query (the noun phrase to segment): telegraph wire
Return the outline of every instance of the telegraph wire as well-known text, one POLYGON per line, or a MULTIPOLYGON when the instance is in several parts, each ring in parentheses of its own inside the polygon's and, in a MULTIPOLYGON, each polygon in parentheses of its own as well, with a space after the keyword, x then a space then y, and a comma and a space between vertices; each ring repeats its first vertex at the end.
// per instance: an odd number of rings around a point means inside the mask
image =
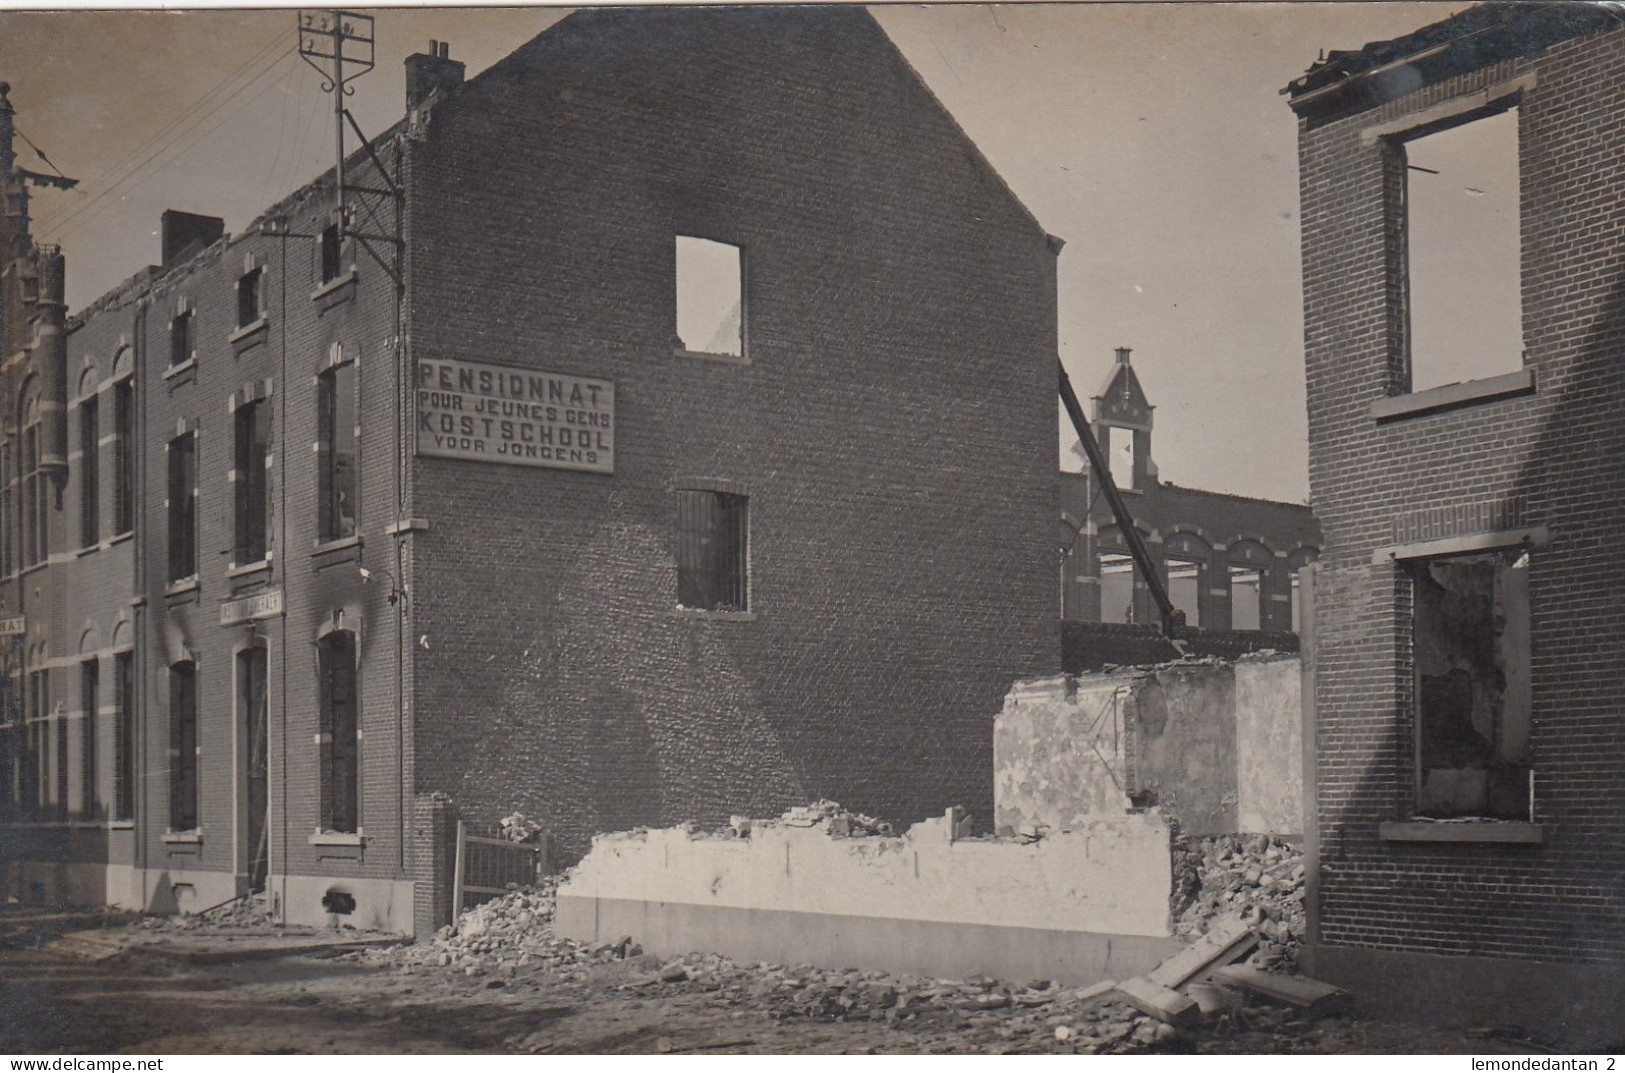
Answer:
MULTIPOLYGON (((180 144, 185 137, 200 124, 214 115, 294 52, 290 49, 271 59, 235 89, 150 153, 126 169, 124 173, 105 187, 92 199, 60 219, 41 222, 41 228, 55 230, 60 234, 66 234, 70 223, 91 209, 93 214, 74 226, 73 230, 99 213, 107 206, 103 202, 117 190, 171 149, 180 144)), ((164 136, 161 131, 142 144, 128 159, 133 159, 149 146, 164 136)), ((193 105, 165 127, 166 131, 183 121, 197 105, 193 105)), ((211 91, 197 103, 202 104, 210 100, 215 91, 211 91)), ((246 66, 250 66, 267 52, 263 50, 246 66)), ((189 149, 195 142, 185 144, 189 149)))
MULTIPOLYGON (((200 116, 168 143, 156 150, 116 183, 102 191, 104 199, 116 189, 133 179, 161 156, 168 156, 165 166, 193 148, 202 140, 247 106, 260 98, 275 85, 274 80, 221 117, 221 121, 189 141, 182 141, 186 135, 211 118, 246 89, 275 69, 278 64, 294 55, 291 49, 279 56, 212 109, 200 116), (178 147, 179 153, 168 152, 178 147)), ((109 201, 96 208, 92 213, 75 223, 74 219, 90 208, 88 204, 56 225, 58 238, 64 237, 76 231, 116 203, 109 201)), ((149 174, 141 176, 141 180, 134 189, 138 189, 153 176, 149 174)))

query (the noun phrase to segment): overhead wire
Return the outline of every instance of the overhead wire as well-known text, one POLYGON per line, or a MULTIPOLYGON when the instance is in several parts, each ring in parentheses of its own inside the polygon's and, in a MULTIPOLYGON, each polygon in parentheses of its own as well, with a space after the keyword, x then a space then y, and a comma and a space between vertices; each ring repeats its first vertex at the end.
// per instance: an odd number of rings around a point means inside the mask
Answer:
POLYGON ((102 191, 103 203, 98 206, 87 205, 54 225, 58 237, 64 237, 76 231, 117 203, 105 200, 113 191, 140 176, 136 189, 152 178, 155 173, 141 174, 162 157, 167 157, 164 166, 188 152, 227 121, 275 87, 274 80, 221 116, 220 121, 189 140, 185 140, 187 135, 220 112, 231 101, 294 54, 291 49, 277 57, 214 108, 200 116, 163 146, 156 150, 116 183, 102 191), (84 212, 92 209, 89 216, 83 216, 84 212))
MULTIPOLYGON (((199 139, 186 140, 186 136, 217 114, 245 91, 295 53, 290 48, 273 56, 228 94, 215 102, 213 107, 202 113, 146 155, 132 164, 116 179, 100 190, 93 198, 59 219, 41 221, 40 227, 65 234, 97 215, 107 206, 107 198, 175 148, 190 149, 199 139), (72 223, 89 211, 91 215, 72 223)), ((134 159, 144 149, 163 137, 161 133, 147 140, 129 159, 134 159)), ((263 89, 228 113, 228 117, 265 93, 263 89)), ((172 128, 179 119, 165 128, 172 128)), ((256 58, 265 55, 265 49, 256 58)))
MULTIPOLYGON (((260 47, 250 57, 195 100, 132 150, 124 159, 124 164, 133 161, 150 146, 163 138, 188 119, 198 110, 217 98, 219 93, 275 50, 276 46, 284 40, 284 35, 278 34, 260 47)), ((66 221, 67 216, 53 219, 48 215, 38 222, 51 227, 66 221)), ((114 174, 110 173, 98 178, 111 180, 114 174)), ((135 169, 132 164, 120 181, 135 169)))

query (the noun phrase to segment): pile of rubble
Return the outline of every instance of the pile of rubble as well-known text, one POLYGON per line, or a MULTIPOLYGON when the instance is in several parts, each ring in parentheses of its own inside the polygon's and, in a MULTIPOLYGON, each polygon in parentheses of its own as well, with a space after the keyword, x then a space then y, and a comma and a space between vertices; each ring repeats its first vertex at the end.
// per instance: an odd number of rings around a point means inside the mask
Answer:
POLYGON ((1219 918, 1235 916, 1252 927, 1261 940, 1249 963, 1257 967, 1278 971, 1291 971, 1304 936, 1305 912, 1303 903, 1305 870, 1299 849, 1279 839, 1263 835, 1228 835, 1194 839, 1176 865, 1174 918, 1176 937, 1188 941, 1206 934, 1219 918))
MULTIPOLYGON (((890 824, 877 818, 847 810, 834 801, 820 800, 810 805, 794 807, 783 814, 780 821, 788 826, 808 828, 824 825, 832 837, 890 836, 894 833, 890 824)), ((737 831, 737 821, 734 826, 737 831)))
POLYGON ((251 930, 280 929, 285 927, 273 914, 268 899, 262 895, 249 894, 198 913, 178 913, 170 915, 150 915, 141 919, 137 926, 146 930, 167 931, 224 930, 251 930))

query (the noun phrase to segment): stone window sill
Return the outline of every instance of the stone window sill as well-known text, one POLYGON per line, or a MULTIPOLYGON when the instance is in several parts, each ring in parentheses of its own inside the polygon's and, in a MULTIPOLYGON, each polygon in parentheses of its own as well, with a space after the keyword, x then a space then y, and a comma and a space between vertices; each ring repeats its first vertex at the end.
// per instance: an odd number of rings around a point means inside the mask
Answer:
POLYGON ((181 377, 196 370, 198 362, 195 355, 186 360, 168 367, 162 374, 163 380, 169 380, 181 377))
POLYGON ((200 584, 198 576, 194 575, 172 582, 165 589, 165 596, 180 596, 198 591, 200 584))
POLYGON ((1545 825, 1527 822, 1483 820, 1455 822, 1433 821, 1395 821, 1383 822, 1378 825, 1378 837, 1384 841, 1405 842, 1429 842, 1539 844, 1545 841, 1547 830, 1545 825))
POLYGON ((106 823, 107 830, 135 830, 135 820, 111 820, 106 823))
POLYGON ((728 364, 743 365, 752 365, 752 360, 748 355, 742 354, 738 355, 716 352, 695 351, 679 347, 674 349, 673 356, 679 358, 691 358, 714 361, 728 364))
POLYGON ((133 529, 122 532, 104 540, 102 546, 108 548, 133 539, 134 533, 133 529))
POLYGON ((359 273, 353 264, 347 271, 320 285, 311 295, 311 300, 318 301, 336 293, 357 282, 359 273))
POLYGON ((203 840, 202 832, 198 830, 190 831, 172 831, 164 833, 161 837, 162 842, 167 844, 200 845, 203 840))
POLYGON ((267 317, 263 315, 256 320, 233 331, 227 338, 227 342, 233 345, 249 341, 268 329, 269 321, 267 317))
POLYGON ((265 557, 259 560, 239 566, 232 564, 228 566, 227 575, 228 579, 235 579, 270 570, 272 565, 272 556, 268 553, 265 557))
POLYGON ((750 622, 757 620, 757 613, 748 611, 712 610, 684 607, 680 606, 675 609, 676 616, 680 618, 708 620, 750 622))
POLYGON ((1449 384, 1421 391, 1378 399, 1370 405, 1370 416, 1379 423, 1535 393, 1536 386, 1533 368, 1526 368, 1515 372, 1461 383, 1449 384))
POLYGON ((313 832, 308 838, 308 844, 315 846, 362 846, 365 842, 364 829, 351 833, 327 831, 313 832))
POLYGON ((358 533, 350 536, 325 540, 318 540, 313 543, 313 555, 319 555, 338 552, 359 547, 362 543, 362 536, 358 533))

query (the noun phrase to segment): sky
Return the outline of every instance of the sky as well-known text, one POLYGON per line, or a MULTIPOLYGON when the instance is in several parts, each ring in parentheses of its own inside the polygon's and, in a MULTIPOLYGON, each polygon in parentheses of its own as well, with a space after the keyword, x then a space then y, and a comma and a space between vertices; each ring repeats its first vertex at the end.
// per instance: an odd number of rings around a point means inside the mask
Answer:
MULTIPOLYGON (((1092 397, 1110 372, 1113 348, 1126 345, 1156 413, 1152 452, 1164 482, 1295 502, 1307 499, 1307 477, 1295 120, 1280 90, 1326 51, 1399 36, 1468 6, 1410 1, 1399 3, 1125 3, 872 6, 888 35, 1044 227, 1067 241, 1058 262, 1060 353, 1081 396, 1092 397)), ((81 180, 80 192, 40 191, 33 201, 36 238, 65 248, 70 307, 82 307, 159 257, 158 220, 167 207, 223 216, 237 233, 265 207, 332 165, 332 105, 316 73, 295 55, 294 10, 174 12, 0 12, 0 80, 10 81, 18 125, 60 171, 81 180)), ((377 9, 376 69, 356 82, 350 106, 365 131, 379 132, 402 114, 404 57, 442 39, 473 76, 567 13, 561 8, 377 9)), ((19 142, 21 167, 49 171, 27 145, 19 142)), ((1078 466, 1063 435, 1063 466, 1078 466)))

